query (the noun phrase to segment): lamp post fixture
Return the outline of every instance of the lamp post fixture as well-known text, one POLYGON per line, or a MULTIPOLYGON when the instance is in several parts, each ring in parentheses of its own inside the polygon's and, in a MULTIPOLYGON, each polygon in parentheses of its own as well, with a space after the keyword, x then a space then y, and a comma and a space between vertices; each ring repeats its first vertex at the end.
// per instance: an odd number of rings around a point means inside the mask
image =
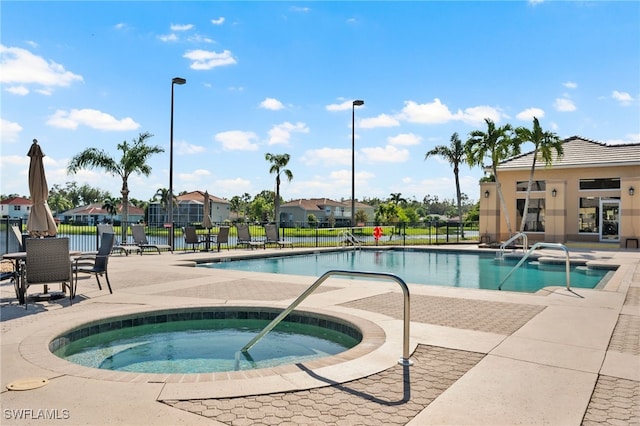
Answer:
POLYGON ((352 103, 352 177, 351 200, 351 227, 353 228, 355 225, 355 106, 362 106, 365 102, 362 100, 354 100, 352 103))
POLYGON ((182 85, 186 83, 186 79, 179 77, 172 78, 171 95, 171 103, 170 126, 170 154, 169 177, 169 189, 168 212, 168 221, 170 226, 169 231, 169 243, 172 249, 174 249, 174 236, 173 203, 174 198, 173 195, 173 139, 174 95, 174 84, 182 85))

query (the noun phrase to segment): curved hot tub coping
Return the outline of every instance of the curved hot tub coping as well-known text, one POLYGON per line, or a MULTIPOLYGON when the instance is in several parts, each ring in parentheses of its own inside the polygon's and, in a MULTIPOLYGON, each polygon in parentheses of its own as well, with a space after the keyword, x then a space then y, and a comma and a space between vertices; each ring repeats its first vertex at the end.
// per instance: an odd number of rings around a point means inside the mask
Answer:
POLYGON ((136 306, 117 311, 97 309, 82 318, 67 322, 60 321, 25 338, 20 344, 20 352, 25 359, 47 370, 66 375, 106 381, 144 383, 164 383, 161 399, 190 399, 241 396, 306 389, 342 383, 374 374, 396 364, 401 353, 401 342, 392 342, 387 338, 389 334, 398 334, 399 323, 394 320, 373 322, 358 315, 357 311, 346 309, 330 310, 304 307, 295 311, 334 318, 352 325, 362 333, 362 341, 354 347, 339 354, 298 364, 291 364, 270 368, 219 373, 179 374, 164 374, 134 373, 103 370, 81 366, 59 358, 50 351, 50 343, 60 336, 73 330, 121 316, 143 316, 161 311, 182 312, 204 309, 274 309, 281 310, 287 307, 274 303, 260 303, 204 304, 167 307, 136 306), (383 328, 395 327, 388 331, 383 328))

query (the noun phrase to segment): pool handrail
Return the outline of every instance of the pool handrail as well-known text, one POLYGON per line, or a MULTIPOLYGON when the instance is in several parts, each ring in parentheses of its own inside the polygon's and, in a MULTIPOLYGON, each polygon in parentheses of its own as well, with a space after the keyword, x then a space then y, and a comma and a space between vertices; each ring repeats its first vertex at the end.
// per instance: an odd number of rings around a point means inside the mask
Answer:
POLYGON ((520 238, 522 238, 523 252, 526 252, 528 248, 528 236, 523 232, 519 232, 500 245, 500 250, 498 254, 498 257, 502 258, 503 257, 505 248, 511 243, 520 238))
POLYGON ((395 281, 399 284, 402 289, 404 297, 404 315, 403 338, 403 356, 397 363, 407 367, 414 363, 410 360, 409 349, 409 343, 410 335, 409 331, 410 317, 410 296, 409 289, 405 281, 401 278, 394 274, 386 273, 363 271, 337 270, 329 270, 320 277, 309 287, 293 302, 275 318, 257 335, 240 350, 245 353, 251 349, 256 343, 276 326, 319 286, 331 276, 352 276, 373 278, 380 279, 387 279, 395 281))
POLYGON ((535 250, 539 247, 560 249, 564 251, 566 259, 565 261, 566 267, 566 289, 570 291, 570 259, 569 252, 568 248, 564 245, 559 243, 536 242, 515 266, 506 276, 501 282, 498 287, 498 290, 502 290, 502 286, 507 280, 525 261, 531 254, 535 250))
POLYGON ((338 236, 343 245, 350 243, 354 248, 357 247, 359 248, 361 246, 361 242, 353 235, 353 233, 347 230, 342 230, 344 231, 339 232, 338 236))

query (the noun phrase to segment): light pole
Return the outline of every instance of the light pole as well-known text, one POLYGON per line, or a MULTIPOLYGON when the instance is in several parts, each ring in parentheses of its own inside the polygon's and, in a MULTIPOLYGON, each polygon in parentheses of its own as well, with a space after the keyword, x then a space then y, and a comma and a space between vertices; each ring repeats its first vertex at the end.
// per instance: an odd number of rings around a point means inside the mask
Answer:
POLYGON ((353 228, 355 224, 355 106, 362 106, 365 102, 362 100, 354 100, 352 104, 352 177, 351 200, 351 227, 353 228))
POLYGON ((170 226, 169 231, 169 243, 173 251, 174 248, 174 234, 173 211, 173 199, 174 201, 173 192, 173 135, 174 89, 174 84, 182 85, 186 83, 186 79, 178 77, 172 78, 171 93, 171 103, 170 126, 170 154, 169 177, 169 189, 168 212, 168 221, 170 226))

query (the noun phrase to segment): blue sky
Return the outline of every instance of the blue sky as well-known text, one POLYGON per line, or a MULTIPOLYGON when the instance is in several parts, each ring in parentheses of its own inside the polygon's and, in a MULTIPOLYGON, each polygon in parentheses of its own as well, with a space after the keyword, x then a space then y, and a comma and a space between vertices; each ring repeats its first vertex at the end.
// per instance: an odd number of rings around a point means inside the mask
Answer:
MULTIPOLYGON (((264 153, 289 154, 293 180, 280 185, 283 199, 327 197, 339 200, 351 197, 351 104, 355 98, 366 102, 355 110, 356 196, 387 198, 392 192, 420 200, 426 195, 455 198, 452 168, 437 157, 424 161, 425 153, 437 145, 447 145, 454 131, 465 141, 472 130, 485 130, 484 117, 499 123, 531 127, 534 114, 544 128, 564 138, 576 135, 604 143, 640 143, 640 2, 585 2, 425 2, 59 2, 3 1, 1 5, 1 192, 28 195, 27 154, 32 139, 38 139, 43 149, 49 186, 75 180, 118 194, 122 182, 97 170, 66 175, 68 160, 87 147, 99 147, 119 159, 116 145, 145 131, 154 134, 149 143, 163 147, 166 151, 151 158, 152 176, 133 176, 130 181, 131 197, 146 200, 169 185, 171 78, 184 77, 188 83, 174 88, 174 191, 206 190, 223 198, 275 189, 264 153)), ((477 200, 480 168, 461 167, 462 191, 477 200)))

